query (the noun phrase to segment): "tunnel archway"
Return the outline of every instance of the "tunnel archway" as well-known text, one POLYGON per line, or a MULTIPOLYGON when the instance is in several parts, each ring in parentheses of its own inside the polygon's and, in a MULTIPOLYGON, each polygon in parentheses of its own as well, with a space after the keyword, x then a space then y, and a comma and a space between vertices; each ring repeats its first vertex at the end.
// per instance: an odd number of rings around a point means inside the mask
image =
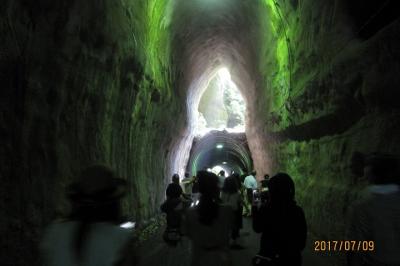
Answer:
MULTIPOLYGON (((345 224, 336 222, 338 217, 344 217, 350 203, 359 196, 364 180, 352 178, 348 165, 353 151, 400 154, 399 57, 400 23, 394 0, 377 3, 373 1, 319 0, 292 1, 274 0, 209 0, 47 1, 5 0, 0 12, 0 42, 1 116, 1 176, 4 180, 0 194, 4 219, 1 224, 7 261, 3 265, 37 265, 35 251, 42 228, 55 217, 68 210, 64 193, 65 185, 75 178, 80 170, 93 163, 106 163, 129 182, 129 189, 123 212, 139 221, 148 221, 158 214, 160 203, 164 200, 165 188, 173 173, 182 173, 193 164, 190 155, 195 138, 196 111, 204 88, 221 66, 228 68, 246 103, 246 138, 254 169, 260 174, 284 171, 292 175, 296 184, 296 201, 307 208, 306 216, 316 236, 334 239, 342 238, 345 224)), ((245 168, 241 155, 232 148, 232 164, 245 168)), ((214 156, 219 164, 221 159, 204 150, 199 156, 206 168, 206 158, 214 156)))
POLYGON ((230 72, 232 80, 240 91, 246 104, 245 124, 249 149, 252 156, 254 169, 261 173, 266 173, 270 171, 272 166, 272 155, 267 149, 266 140, 264 134, 266 125, 257 119, 258 113, 257 105, 265 105, 263 98, 257 97, 257 88, 261 82, 258 68, 259 60, 257 53, 259 44, 257 35, 261 26, 258 17, 260 8, 263 4, 257 1, 246 2, 237 0, 231 1, 226 0, 206 4, 202 1, 176 1, 171 26, 174 38, 172 42, 179 59, 176 63, 181 71, 182 77, 179 88, 186 97, 187 126, 181 134, 182 140, 172 148, 173 150, 169 157, 172 166, 169 174, 178 173, 182 176, 188 163, 191 146, 195 133, 195 127, 198 123, 197 111, 200 100, 209 82, 217 73, 222 66, 226 67, 230 72), (245 15, 253 13, 252 17, 245 15))
POLYGON ((186 170, 194 176, 198 170, 208 170, 218 166, 231 171, 225 171, 229 176, 233 171, 240 174, 246 173, 252 169, 252 161, 250 152, 247 143, 246 135, 243 133, 230 133, 226 131, 212 131, 203 137, 195 138, 193 144, 190 154, 189 162, 186 170))

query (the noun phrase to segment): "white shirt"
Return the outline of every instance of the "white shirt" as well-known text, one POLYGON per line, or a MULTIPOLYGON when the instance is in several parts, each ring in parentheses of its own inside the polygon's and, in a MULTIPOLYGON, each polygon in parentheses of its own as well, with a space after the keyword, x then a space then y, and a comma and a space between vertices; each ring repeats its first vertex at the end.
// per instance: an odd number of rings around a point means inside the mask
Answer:
POLYGON ((250 175, 246 177, 244 181, 244 185, 246 188, 257 189, 257 182, 254 176, 250 175))

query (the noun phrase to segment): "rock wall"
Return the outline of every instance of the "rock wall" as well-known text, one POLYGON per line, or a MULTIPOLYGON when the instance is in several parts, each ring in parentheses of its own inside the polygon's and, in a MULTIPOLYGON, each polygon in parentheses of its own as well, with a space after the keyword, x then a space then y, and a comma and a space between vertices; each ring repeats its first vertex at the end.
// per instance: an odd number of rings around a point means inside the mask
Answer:
POLYGON ((204 13, 213 12, 214 16, 205 16, 187 1, 142 0, 52 1, 5 0, 0 11, 0 102, 1 165, 0 208, 1 257, 3 265, 39 265, 37 247, 42 229, 49 221, 68 210, 62 190, 81 168, 95 162, 107 163, 129 182, 129 194, 125 203, 125 213, 140 222, 156 215, 169 174, 179 168, 187 155, 181 150, 190 146, 190 125, 186 116, 199 93, 199 85, 222 63, 226 63, 249 106, 246 133, 255 166, 261 176, 266 171, 286 171, 294 177, 297 187, 297 200, 304 207, 310 229, 319 239, 343 239, 347 206, 356 198, 365 181, 351 176, 348 165, 351 154, 355 151, 367 152, 376 151, 399 153, 399 56, 399 20, 388 21, 372 31, 359 34, 363 16, 353 17, 344 0, 298 0, 218 1, 217 7, 203 6, 204 13), (172 13, 176 16, 173 32, 170 27, 172 13))
MULTIPOLYGON (((359 196, 359 192, 365 186, 365 180, 353 177, 349 167, 351 155, 354 151, 369 152, 379 151, 400 154, 400 135, 399 72, 400 49, 399 51, 400 23, 398 19, 383 26, 369 38, 361 38, 357 34, 359 29, 355 27, 344 1, 335 1, 280 1, 278 5, 271 1, 265 1, 264 9, 271 19, 265 21, 262 51, 265 56, 260 61, 260 71, 264 77, 260 93, 265 104, 258 109, 258 117, 264 117, 267 143, 275 162, 275 171, 286 171, 295 179, 298 203, 304 207, 310 231, 318 239, 344 239, 348 206, 359 196)), ((345 258, 335 255, 326 261, 330 265, 336 265, 345 258)))
POLYGON ((58 1, 46 0, 34 1, 3 1, 0 13, 0 29, 2 40, 0 47, 1 112, 0 127, 2 142, 0 150, 1 170, 0 207, 1 223, 0 228, 2 265, 26 265, 27 260, 32 265, 38 264, 37 245, 43 227, 56 216, 66 212, 67 208, 63 194, 64 188, 82 167, 98 162, 108 164, 129 181, 129 194, 125 203, 126 214, 140 222, 157 214, 159 203, 163 198, 166 179, 168 151, 185 119, 182 115, 183 100, 173 94, 176 73, 170 62, 169 31, 165 19, 166 1, 116 1, 112 0, 90 1, 58 1))

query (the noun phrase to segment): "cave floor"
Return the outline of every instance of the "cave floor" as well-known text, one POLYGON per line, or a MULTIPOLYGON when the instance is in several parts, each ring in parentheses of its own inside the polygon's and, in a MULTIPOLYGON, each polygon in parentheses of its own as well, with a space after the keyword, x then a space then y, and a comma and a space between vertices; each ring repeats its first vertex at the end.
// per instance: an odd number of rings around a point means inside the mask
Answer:
MULTIPOLYGON (((162 233, 165 228, 161 228, 152 236, 141 245, 139 253, 141 259, 140 266, 185 266, 190 265, 189 250, 189 243, 188 239, 184 238, 181 244, 176 247, 170 247, 165 244, 162 239, 162 233)), ((239 242, 246 248, 239 250, 232 250, 233 260, 233 266, 244 266, 251 265, 251 258, 255 255, 258 250, 260 235, 253 232, 250 218, 244 218, 243 227, 240 233, 240 238, 239 242)), ((303 266, 317 266, 338 265, 330 262, 334 262, 328 259, 329 254, 314 253, 314 238, 309 234, 306 247, 303 253, 303 266)))

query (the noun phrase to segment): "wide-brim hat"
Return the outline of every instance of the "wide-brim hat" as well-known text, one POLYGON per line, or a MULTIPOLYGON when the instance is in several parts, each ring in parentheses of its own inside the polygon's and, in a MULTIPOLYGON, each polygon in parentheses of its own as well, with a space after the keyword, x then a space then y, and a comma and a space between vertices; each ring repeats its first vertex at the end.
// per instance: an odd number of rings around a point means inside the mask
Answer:
POLYGON ((67 197, 73 202, 83 204, 99 204, 106 203, 118 200, 125 195, 127 186, 127 181, 116 176, 116 174, 111 169, 103 165, 93 165, 83 170, 76 180, 69 185, 67 189, 67 197))

